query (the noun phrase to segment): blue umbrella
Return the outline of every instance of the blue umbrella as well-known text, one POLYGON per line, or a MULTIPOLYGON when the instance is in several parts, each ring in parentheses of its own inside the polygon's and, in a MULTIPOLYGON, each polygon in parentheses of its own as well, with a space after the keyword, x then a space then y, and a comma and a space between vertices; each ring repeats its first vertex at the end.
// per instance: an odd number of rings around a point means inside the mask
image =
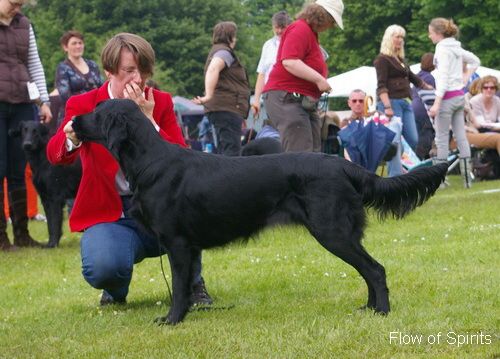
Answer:
POLYGON ((370 171, 375 172, 380 162, 387 151, 395 136, 395 133, 383 125, 370 120, 365 126, 363 122, 353 121, 350 124, 339 132, 339 136, 350 157, 352 162, 356 163, 364 167, 370 171))

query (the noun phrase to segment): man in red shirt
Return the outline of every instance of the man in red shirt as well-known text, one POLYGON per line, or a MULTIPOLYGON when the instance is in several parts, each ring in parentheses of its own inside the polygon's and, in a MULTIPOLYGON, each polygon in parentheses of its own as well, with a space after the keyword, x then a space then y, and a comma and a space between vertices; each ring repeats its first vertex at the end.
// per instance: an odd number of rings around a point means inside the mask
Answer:
POLYGON ((264 101, 270 120, 280 133, 283 149, 287 151, 320 151, 321 145, 320 131, 321 127, 319 116, 317 110, 317 104, 322 93, 329 92, 331 88, 326 79, 328 70, 324 53, 321 48, 318 39, 318 33, 333 28, 336 24, 342 29, 342 15, 344 6, 341 0, 318 0, 314 3, 310 4, 297 16, 297 20, 286 29, 282 36, 275 64, 264 89, 264 101))
MULTIPOLYGON (((107 43, 102 52, 101 58, 108 80, 99 88, 81 95, 71 97, 67 102, 64 120, 57 132, 51 139, 47 147, 47 157, 52 164, 65 164, 73 162, 78 155, 81 159, 83 171, 82 177, 70 218, 71 231, 84 231, 81 241, 82 269, 83 276, 91 286, 103 290, 100 304, 124 303, 128 292, 134 265, 147 257, 155 257, 165 253, 159 246, 158 239, 143 231, 135 220, 128 215, 132 194, 128 183, 117 162, 103 145, 91 142, 82 142, 76 137, 72 127, 72 117, 91 112, 100 102, 115 98, 127 98, 136 102, 165 140, 185 147, 186 145, 175 117, 171 95, 145 86, 145 82, 153 73, 155 57, 153 48, 145 39, 133 34, 121 33, 116 35, 107 43)), ((201 273, 201 253, 193 271, 192 294, 191 298, 192 304, 211 304, 212 300, 206 291, 201 273)))

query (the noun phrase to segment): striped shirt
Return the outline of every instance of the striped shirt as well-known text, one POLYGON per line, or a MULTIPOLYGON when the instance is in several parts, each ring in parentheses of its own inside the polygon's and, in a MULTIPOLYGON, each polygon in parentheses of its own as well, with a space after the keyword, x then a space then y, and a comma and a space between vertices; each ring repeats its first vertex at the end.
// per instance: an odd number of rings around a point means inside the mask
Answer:
POLYGON ((32 25, 30 23, 29 34, 28 63, 27 66, 31 81, 35 82, 40 94, 40 98, 42 102, 48 102, 49 99, 44 72, 38 52, 35 36, 32 25))

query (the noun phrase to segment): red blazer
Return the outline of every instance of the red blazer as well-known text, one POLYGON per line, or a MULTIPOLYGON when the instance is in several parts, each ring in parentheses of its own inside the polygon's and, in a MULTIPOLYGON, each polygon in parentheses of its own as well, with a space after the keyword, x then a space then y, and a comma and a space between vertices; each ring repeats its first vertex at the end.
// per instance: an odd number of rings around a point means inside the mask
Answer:
MULTIPOLYGON (((115 177, 119 167, 118 163, 104 146, 91 142, 83 142, 81 147, 69 153, 66 149, 66 137, 63 131, 64 125, 74 116, 92 112, 99 103, 109 98, 107 81, 101 87, 81 95, 73 96, 68 100, 64 119, 57 132, 50 140, 47 146, 47 156, 50 163, 54 164, 68 164, 73 162, 79 154, 81 159, 83 174, 69 221, 71 231, 82 231, 89 227, 98 223, 114 222, 119 219, 122 213, 122 204, 115 183, 115 177)), ((175 117, 171 95, 162 91, 152 90, 155 101, 153 117, 160 128, 160 134, 165 140, 186 147, 182 133, 175 117)))

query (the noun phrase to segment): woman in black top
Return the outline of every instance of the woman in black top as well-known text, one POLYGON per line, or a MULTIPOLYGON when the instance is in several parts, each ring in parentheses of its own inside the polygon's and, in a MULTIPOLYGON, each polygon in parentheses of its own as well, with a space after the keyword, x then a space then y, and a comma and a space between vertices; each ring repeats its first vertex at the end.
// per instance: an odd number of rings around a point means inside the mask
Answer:
POLYGON ((56 71, 56 86, 61 98, 61 103, 62 107, 58 114, 58 125, 64 117, 64 108, 67 101, 71 96, 84 93, 101 86, 103 82, 98 66, 94 61, 83 58, 84 48, 84 38, 82 34, 76 31, 68 31, 61 37, 60 42, 63 49, 67 54, 67 59, 59 64, 56 71))

